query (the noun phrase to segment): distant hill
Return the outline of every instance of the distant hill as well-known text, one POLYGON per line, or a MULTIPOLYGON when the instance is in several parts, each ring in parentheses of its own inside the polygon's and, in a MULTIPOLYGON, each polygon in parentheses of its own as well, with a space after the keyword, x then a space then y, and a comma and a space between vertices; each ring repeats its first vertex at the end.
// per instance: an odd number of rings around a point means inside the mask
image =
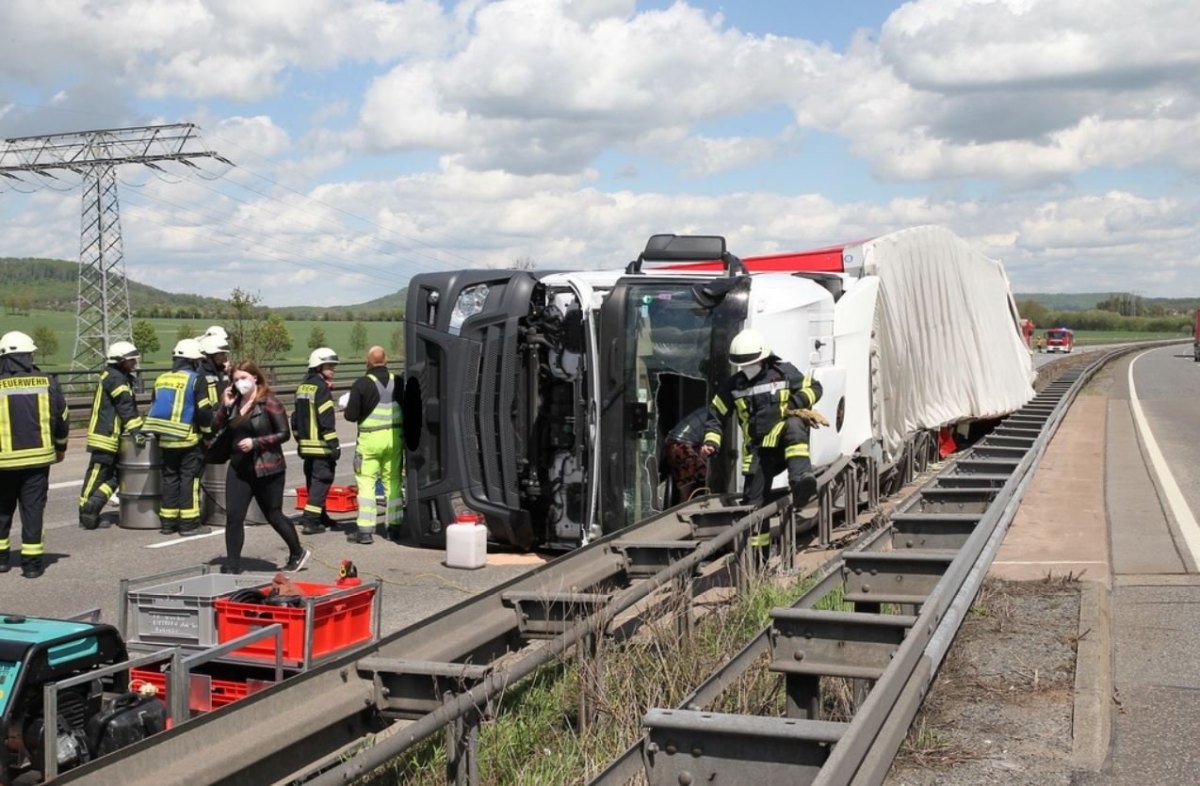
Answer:
MULTIPOLYGON (((31 308, 53 310, 75 310, 78 296, 78 263, 64 260, 0 257, 0 278, 4 283, 4 296, 28 296, 31 308)), ((127 279, 131 308, 155 306, 192 307, 211 309, 224 304, 220 299, 196 295, 167 292, 127 279)))
MULTIPOLYGON (((4 282, 0 294, 0 305, 7 307, 13 304, 8 299, 17 298, 25 301, 17 304, 22 309, 75 311, 78 297, 78 262, 54 259, 0 257, 0 281, 4 282)), ((213 313, 227 305, 226 300, 193 294, 168 292, 127 279, 131 307, 135 313, 155 312, 150 316, 172 316, 169 312, 180 309, 196 312, 197 319, 202 313, 213 313)), ((272 308, 286 319, 327 319, 360 318, 369 319, 380 318, 388 311, 387 318, 398 318, 402 315, 406 296, 406 288, 395 293, 360 304, 327 307, 303 306, 272 308)))
MULTIPOLYGON (((1018 303, 1030 300, 1035 301, 1051 311, 1083 311, 1096 308, 1097 304, 1114 298, 1133 297, 1127 293, 1101 292, 1103 293, 1029 293, 1013 295, 1018 303)), ((1148 307, 1160 306, 1167 313, 1189 313, 1200 307, 1200 297, 1186 298, 1167 298, 1141 297, 1141 302, 1148 307)))

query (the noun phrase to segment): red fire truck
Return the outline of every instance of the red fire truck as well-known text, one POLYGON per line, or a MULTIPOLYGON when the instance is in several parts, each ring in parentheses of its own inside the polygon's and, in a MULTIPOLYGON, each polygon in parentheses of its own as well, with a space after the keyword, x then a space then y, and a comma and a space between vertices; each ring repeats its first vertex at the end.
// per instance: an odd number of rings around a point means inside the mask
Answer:
POLYGON ((1074 338, 1073 331, 1064 327, 1059 327, 1045 331, 1045 351, 1049 353, 1072 353, 1074 346, 1074 338))

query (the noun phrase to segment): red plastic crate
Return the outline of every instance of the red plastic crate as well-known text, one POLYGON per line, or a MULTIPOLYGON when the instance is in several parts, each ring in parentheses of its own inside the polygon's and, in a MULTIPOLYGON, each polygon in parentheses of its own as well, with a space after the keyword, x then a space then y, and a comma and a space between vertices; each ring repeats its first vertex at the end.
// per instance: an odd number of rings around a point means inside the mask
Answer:
MULTIPOLYGON (((220 679, 209 675, 211 679, 211 707, 204 702, 204 697, 196 694, 194 688, 190 697, 191 710, 207 711, 221 708, 265 687, 265 681, 255 680, 256 686, 252 692, 247 680, 220 679)), ((167 701, 167 674, 156 669, 130 668, 130 681, 140 680, 153 685, 157 688, 157 695, 160 700, 167 701)), ((193 674, 202 674, 198 671, 193 674)))
MULTIPOLYGON (((316 601, 314 606, 311 657, 313 661, 370 640, 373 635, 373 611, 376 586, 368 585, 348 595, 316 601)), ((305 652, 305 607, 279 607, 234 602, 226 599, 218 599, 215 604, 219 643, 224 643, 277 622, 282 626, 282 652, 284 660, 290 663, 303 663, 305 652)), ((273 662, 275 657, 275 641, 269 637, 236 650, 231 656, 273 662)), ((316 598, 344 589, 333 585, 292 582, 304 595, 316 598)))
MULTIPOLYGON (((331 486, 326 499, 325 510, 330 513, 356 512, 358 508, 357 499, 357 488, 348 486, 331 486)), ((297 501, 296 510, 302 510, 307 503, 308 492, 306 487, 297 487, 296 492, 297 501)))

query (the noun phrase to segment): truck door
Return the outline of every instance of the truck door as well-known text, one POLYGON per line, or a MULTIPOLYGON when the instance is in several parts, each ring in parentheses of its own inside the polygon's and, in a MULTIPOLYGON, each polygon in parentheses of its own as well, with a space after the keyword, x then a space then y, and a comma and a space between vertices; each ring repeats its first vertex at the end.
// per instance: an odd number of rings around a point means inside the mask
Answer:
MULTIPOLYGON (((634 275, 620 279, 603 305, 600 318, 600 512, 603 532, 612 532, 633 524, 675 502, 666 498, 662 449, 666 435, 681 418, 710 401, 717 385, 729 375, 728 344, 745 321, 750 277, 692 279, 634 275)), ((728 452, 722 452, 709 465, 708 488, 725 490, 730 473, 728 452)))

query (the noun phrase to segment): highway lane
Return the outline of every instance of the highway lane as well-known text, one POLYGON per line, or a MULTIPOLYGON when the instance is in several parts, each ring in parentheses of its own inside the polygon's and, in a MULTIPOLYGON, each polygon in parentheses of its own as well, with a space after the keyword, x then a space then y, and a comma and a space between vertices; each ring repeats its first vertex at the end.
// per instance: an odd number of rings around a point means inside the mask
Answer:
MULTIPOLYGON (((116 622, 120 580, 218 561, 225 554, 223 528, 215 528, 212 535, 187 538, 160 535, 157 530, 129 530, 115 525, 118 507, 108 507, 99 530, 85 531, 78 527, 77 500, 88 460, 81 434, 73 436, 65 461, 52 468, 50 500, 47 506, 45 540, 48 566, 44 577, 33 581, 22 578, 19 569, 0 576, 0 612, 60 616, 91 608, 101 608, 103 620, 116 622)), ((353 559, 363 577, 384 579, 383 631, 394 631, 544 562, 539 556, 504 554, 492 555, 488 567, 473 572, 443 567, 444 552, 388 542, 379 536, 371 546, 348 544, 339 531, 301 538, 314 552, 314 559, 299 577, 306 581, 333 582, 341 559, 353 559)), ((265 526, 247 526, 244 554, 248 570, 270 574, 287 560, 286 548, 271 528, 265 526)), ((353 486, 352 458, 355 427, 339 420, 338 431, 344 446, 334 483, 353 486)), ((285 446, 287 469, 286 513, 296 516, 294 490, 303 484, 302 460, 294 454, 295 441, 285 446)), ((352 525, 353 514, 334 516, 352 525)))
MULTIPOLYGON (((1138 353, 1132 360, 1133 389, 1147 426, 1161 455, 1161 461, 1158 468, 1160 492, 1166 509, 1171 513, 1173 486, 1178 489, 1178 496, 1174 501, 1177 545, 1192 552, 1194 562, 1200 562, 1200 532, 1195 529, 1195 519, 1200 510, 1200 405, 1200 364, 1194 361, 1191 345, 1181 344, 1138 353)), ((1150 455, 1147 445, 1143 444, 1142 455, 1150 455)))

